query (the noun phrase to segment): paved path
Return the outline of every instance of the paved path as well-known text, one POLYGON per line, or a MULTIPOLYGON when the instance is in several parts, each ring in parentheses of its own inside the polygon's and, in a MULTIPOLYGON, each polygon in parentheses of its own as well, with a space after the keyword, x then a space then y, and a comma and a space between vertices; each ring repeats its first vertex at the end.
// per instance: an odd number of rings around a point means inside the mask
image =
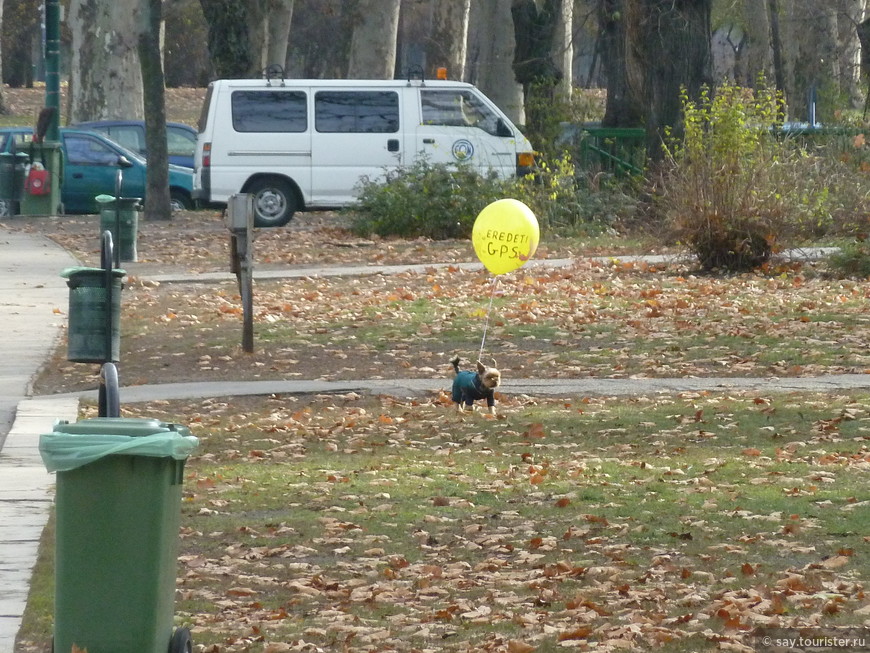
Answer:
MULTIPOLYGON (((870 374, 848 374, 817 377, 781 378, 644 378, 622 379, 531 379, 527 378, 505 379, 499 390, 506 394, 550 395, 631 396, 706 391, 755 391, 764 393, 830 391, 834 390, 870 388, 870 374)), ((198 398, 255 395, 359 392, 406 397, 449 389, 450 381, 445 379, 347 380, 337 381, 316 380, 234 381, 175 383, 121 387, 120 392, 121 404, 160 400, 182 400, 198 398)), ((57 395, 56 398, 97 400, 97 390, 57 395)))
MULTIPOLYGON (((68 290, 58 273, 64 268, 78 264, 69 254, 44 237, 6 231, 0 224, 0 308, 4 330, 0 347, 0 477, 0 653, 12 653, 25 604, 39 539, 53 500, 54 477, 46 472, 38 452, 38 435, 51 431, 56 419, 75 421, 80 397, 96 398, 96 391, 32 398, 30 383, 55 347, 66 321, 68 290)), ((577 379, 571 380, 505 379, 504 393, 616 395, 704 390, 756 390, 764 392, 870 387, 870 374, 808 379, 577 379)), ((270 381, 219 383, 183 383, 126 387, 121 389, 121 402, 132 403, 157 399, 179 399, 216 396, 360 391, 405 396, 448 388, 448 379, 394 379, 350 381, 270 381)), ((254 271, 257 279, 398 273, 422 271, 439 265, 426 264, 402 266, 337 268, 313 268, 276 271, 254 271)), ((148 278, 163 282, 189 283, 235 280, 229 273, 161 275, 148 278)), ((558 267, 572 264, 569 259, 530 262, 533 266, 558 267)), ((462 264, 458 267, 480 268, 480 263, 462 264)), ((671 261, 674 257, 656 257, 652 261, 671 261)), ((808 254, 815 257, 825 252, 813 251, 808 254)), ((625 262, 639 257, 618 257, 625 262)))
POLYGON ((0 313, 4 335, 0 341, 0 487, 0 640, 0 653, 11 653, 26 601, 30 576, 35 561, 38 544, 52 501, 53 479, 46 471, 37 451, 38 435, 51 429, 56 418, 75 419, 78 403, 76 398, 28 399, 32 380, 57 343, 67 310, 68 290, 58 274, 64 268, 76 264, 75 259, 45 238, 10 232, 0 229, 0 313))

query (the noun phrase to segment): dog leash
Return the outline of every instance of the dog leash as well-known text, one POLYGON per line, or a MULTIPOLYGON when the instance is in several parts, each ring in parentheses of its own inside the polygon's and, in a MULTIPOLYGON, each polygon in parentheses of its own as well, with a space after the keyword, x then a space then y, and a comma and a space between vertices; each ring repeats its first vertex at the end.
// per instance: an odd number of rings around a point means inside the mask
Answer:
POLYGON ((498 282, 498 276, 493 276, 491 283, 491 291, 488 305, 481 344, 478 359, 478 361, 481 361, 483 356, 491 311, 496 287, 498 282))

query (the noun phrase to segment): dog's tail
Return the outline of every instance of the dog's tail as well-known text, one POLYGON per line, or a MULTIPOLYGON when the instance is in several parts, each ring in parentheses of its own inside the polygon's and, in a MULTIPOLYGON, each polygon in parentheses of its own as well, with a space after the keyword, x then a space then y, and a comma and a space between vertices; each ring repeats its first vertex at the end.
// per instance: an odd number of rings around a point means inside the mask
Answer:
POLYGON ((456 354, 450 361, 453 367, 455 375, 456 373, 457 375, 460 371, 459 364, 460 360, 460 356, 456 354))

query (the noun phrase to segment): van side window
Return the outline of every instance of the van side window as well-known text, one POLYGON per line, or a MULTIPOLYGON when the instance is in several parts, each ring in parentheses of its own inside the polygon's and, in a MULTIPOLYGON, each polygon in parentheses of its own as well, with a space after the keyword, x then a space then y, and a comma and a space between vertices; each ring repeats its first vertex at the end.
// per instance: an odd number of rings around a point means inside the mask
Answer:
POLYGON ((233 91, 231 100, 233 128, 238 132, 305 132, 307 128, 307 120, 306 93, 299 91, 270 91, 233 91))
POLYGON ((421 90, 422 122, 426 125, 477 127, 493 135, 498 135, 498 116, 474 94, 467 90, 421 90))
POLYGON ((315 94, 315 127, 318 132, 327 133, 394 133, 399 131, 399 106, 398 93, 391 91, 322 91, 315 94))

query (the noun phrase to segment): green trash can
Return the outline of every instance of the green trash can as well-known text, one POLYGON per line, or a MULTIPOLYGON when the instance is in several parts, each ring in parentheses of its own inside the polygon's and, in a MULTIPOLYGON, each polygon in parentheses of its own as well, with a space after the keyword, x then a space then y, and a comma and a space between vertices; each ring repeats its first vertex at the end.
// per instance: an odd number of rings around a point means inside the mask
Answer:
POLYGON ((101 195, 96 198, 100 208, 100 233, 108 229, 112 234, 114 246, 118 248, 118 260, 125 262, 136 262, 138 258, 137 246, 138 230, 138 220, 141 209, 141 198, 121 198, 117 202, 113 196, 101 195))
POLYGON ((54 651, 70 652, 73 646, 95 653, 190 653, 190 630, 181 627, 173 633, 175 587, 182 484, 185 461, 198 442, 185 427, 149 419, 105 417, 56 424, 52 433, 40 436, 39 449, 48 471, 57 471, 56 491, 55 596, 54 651))
POLYGON ((107 291, 107 271, 102 268, 76 267, 63 270, 60 275, 66 279, 69 290, 68 329, 68 360, 74 362, 118 362, 120 357, 120 304, 123 277, 127 274, 123 269, 111 269, 111 297, 107 291))
POLYGON ((20 152, 0 153, 0 216, 13 216, 18 214, 24 182, 24 171, 29 160, 28 154, 20 152))

